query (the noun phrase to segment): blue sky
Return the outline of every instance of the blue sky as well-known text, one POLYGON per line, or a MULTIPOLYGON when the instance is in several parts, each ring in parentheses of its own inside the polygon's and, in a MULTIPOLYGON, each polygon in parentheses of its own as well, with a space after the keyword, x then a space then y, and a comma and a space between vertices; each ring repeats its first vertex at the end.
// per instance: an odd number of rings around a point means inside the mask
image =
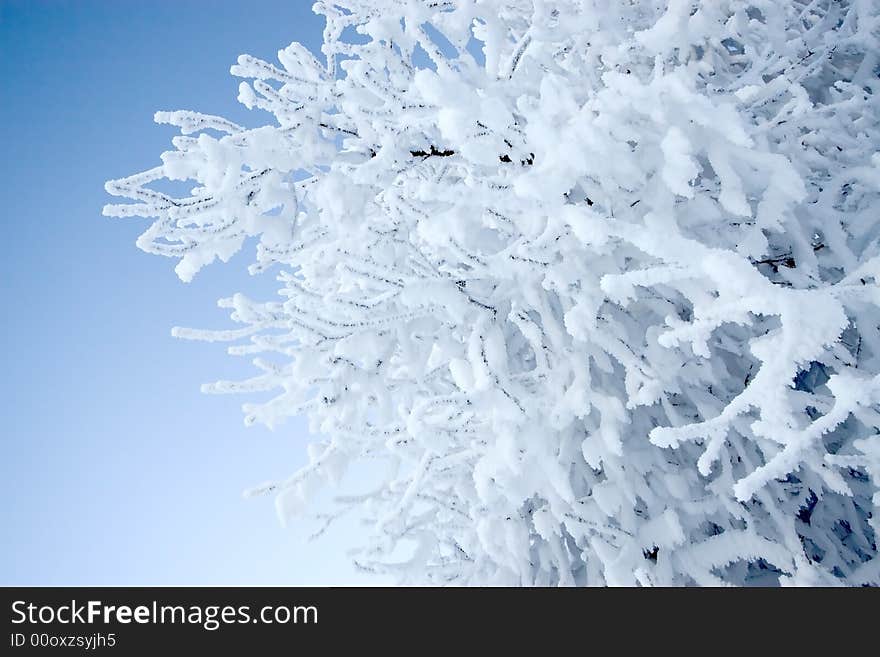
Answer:
POLYGON ((303 463, 307 434, 304 423, 292 423, 277 431, 242 427, 241 398, 201 395, 200 383, 250 373, 249 363, 227 356, 222 346, 171 339, 171 326, 224 327, 228 319, 214 300, 240 290, 266 296, 272 292, 271 281, 249 280, 245 270, 252 253, 244 251, 229 264, 209 267, 187 286, 175 278, 172 261, 137 251, 134 240, 147 226, 146 221, 102 218, 104 181, 153 167, 170 144, 175 129, 153 124, 151 115, 158 109, 191 109, 225 116, 247 126, 267 121, 236 103, 238 81, 227 70, 244 51, 268 59, 294 39, 317 49, 323 25, 307 1, 152 0, 148 2, 0 0, 0 72, 3 82, 0 122, 3 150, 0 190, 5 245, 0 271, 4 294, 2 332, 4 375, 0 381, 2 422, 0 584, 334 584, 366 582, 355 574, 342 550, 353 527, 342 526, 315 543, 304 544, 304 526, 280 529, 271 499, 243 500, 241 490, 265 480, 285 477, 303 463))

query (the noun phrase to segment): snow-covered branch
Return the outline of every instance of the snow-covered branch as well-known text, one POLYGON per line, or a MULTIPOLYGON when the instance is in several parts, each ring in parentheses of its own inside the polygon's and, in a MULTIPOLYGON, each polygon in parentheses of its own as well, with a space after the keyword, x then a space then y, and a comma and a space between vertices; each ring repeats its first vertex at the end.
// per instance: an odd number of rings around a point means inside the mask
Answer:
POLYGON ((254 273, 277 271, 281 299, 260 303, 237 295, 226 302, 240 330, 177 332, 182 337, 239 342, 232 353, 267 353, 254 379, 208 385, 207 392, 279 391, 274 400, 246 406, 248 420, 278 426, 288 417, 305 413, 319 438, 307 467, 287 480, 258 487, 276 495, 283 520, 303 511, 315 489, 338 482, 353 461, 379 458, 392 466, 382 485, 368 494, 340 497, 341 513, 355 507, 371 519, 358 565, 416 582, 537 585, 880 584, 877 549, 880 472, 880 103, 880 8, 855 0, 683 0, 610 3, 603 0, 339 0, 314 4, 327 21, 320 55, 295 43, 279 52, 279 66, 245 55, 233 67, 243 104, 273 113, 276 123, 251 129, 196 112, 157 112, 156 120, 182 129, 159 167, 107 184, 107 191, 132 203, 106 206, 108 216, 153 218, 138 246, 179 260, 176 272, 186 281, 215 259, 226 260, 252 236, 258 243, 254 273), (191 194, 177 199, 150 186, 160 180, 195 181, 191 194))

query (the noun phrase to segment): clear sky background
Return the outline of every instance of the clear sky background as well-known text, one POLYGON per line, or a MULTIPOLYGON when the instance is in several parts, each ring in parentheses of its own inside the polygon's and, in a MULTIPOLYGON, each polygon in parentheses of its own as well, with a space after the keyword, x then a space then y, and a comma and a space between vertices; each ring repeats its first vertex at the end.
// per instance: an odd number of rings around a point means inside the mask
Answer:
POLYGON ((244 125, 264 124, 269 116, 250 112, 236 102, 238 82, 227 71, 241 52, 274 60, 277 50, 295 40, 318 49, 323 25, 307 0, 100 0, 0 0, 0 175, 0 210, 5 244, 0 264, 3 366, 0 381, 0 496, 0 584, 374 584, 355 574, 343 550, 355 528, 347 524, 307 545, 304 526, 279 527, 271 498, 243 500, 241 490, 266 480, 286 477, 304 462, 308 436, 304 423, 293 422, 273 433, 261 427, 243 428, 240 406, 245 397, 201 395, 200 383, 251 373, 250 363, 226 355, 224 346, 171 339, 172 325, 219 329, 230 324, 214 300, 240 290, 268 297, 273 281, 251 281, 245 271, 253 252, 246 248, 228 265, 209 266, 188 286, 175 278, 172 260, 142 253, 133 245, 147 221, 102 218, 103 182, 155 166, 176 130, 152 123, 154 110, 191 109, 225 116, 244 125))

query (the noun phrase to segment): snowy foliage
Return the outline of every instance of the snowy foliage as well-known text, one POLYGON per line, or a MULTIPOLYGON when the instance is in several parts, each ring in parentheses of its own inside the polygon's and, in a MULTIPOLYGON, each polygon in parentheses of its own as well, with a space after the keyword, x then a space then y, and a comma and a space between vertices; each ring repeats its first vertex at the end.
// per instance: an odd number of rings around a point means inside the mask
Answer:
POLYGON ((106 215, 156 219, 137 244, 146 251, 180 259, 176 271, 184 281, 256 238, 255 274, 270 270, 280 283, 280 299, 262 302, 236 295, 221 302, 243 328, 222 331, 176 330, 181 338, 236 341, 231 354, 260 354, 254 379, 206 385, 207 392, 278 391, 268 402, 245 404, 246 421, 274 426, 305 413, 320 440, 309 448, 310 465, 287 479, 255 490, 274 493, 282 519, 300 513, 318 488, 336 483, 350 464, 370 458, 388 464, 388 475, 376 490, 339 499, 370 519, 358 564, 411 582, 532 585, 867 585, 880 583, 877 537, 880 532, 880 220, 880 12, 876 0, 418 0, 328 0, 314 5, 327 21, 320 55, 295 42, 278 53, 280 66, 243 55, 231 71, 242 78, 239 100, 274 115, 273 124, 251 129, 195 112, 158 112, 156 120, 182 129, 157 168, 106 184, 109 192, 134 202, 107 206, 106 215), (196 182, 190 195, 175 199, 152 184, 163 179, 196 182))

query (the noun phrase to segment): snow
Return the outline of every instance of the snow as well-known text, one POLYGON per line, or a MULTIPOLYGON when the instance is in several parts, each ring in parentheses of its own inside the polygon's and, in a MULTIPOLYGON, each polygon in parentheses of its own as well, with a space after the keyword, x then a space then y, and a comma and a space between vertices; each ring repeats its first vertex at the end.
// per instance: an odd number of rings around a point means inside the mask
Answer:
POLYGON ((598 0, 452 0, 440 3, 341 0, 314 6, 328 20, 321 54, 294 43, 278 52, 280 67, 244 54, 233 67, 242 104, 269 112, 275 121, 252 129, 197 112, 157 112, 155 119, 182 130, 156 168, 106 184, 108 192, 132 202, 106 206, 105 215, 153 219, 137 246, 178 260, 177 273, 186 282, 211 262, 226 261, 253 237, 258 255, 251 272, 278 276, 279 298, 263 302, 237 295, 223 304, 242 328, 216 331, 176 330, 177 337, 230 342, 232 354, 262 354, 252 380, 208 384, 205 392, 276 392, 272 399, 245 403, 246 420, 281 428, 285 419, 304 413, 316 435, 306 469, 254 491, 275 495, 281 522, 294 522, 322 487, 345 487, 344 471, 353 463, 383 462, 388 472, 376 489, 339 495, 339 514, 355 506, 372 518, 355 557, 362 569, 417 583, 549 585, 880 585, 877 546, 880 469, 880 293, 877 276, 880 259, 880 114, 876 68, 880 14, 876 3, 821 0, 809 4, 733 0, 609 3, 598 0), (195 181, 192 195, 174 199, 149 187, 160 179, 195 181))

